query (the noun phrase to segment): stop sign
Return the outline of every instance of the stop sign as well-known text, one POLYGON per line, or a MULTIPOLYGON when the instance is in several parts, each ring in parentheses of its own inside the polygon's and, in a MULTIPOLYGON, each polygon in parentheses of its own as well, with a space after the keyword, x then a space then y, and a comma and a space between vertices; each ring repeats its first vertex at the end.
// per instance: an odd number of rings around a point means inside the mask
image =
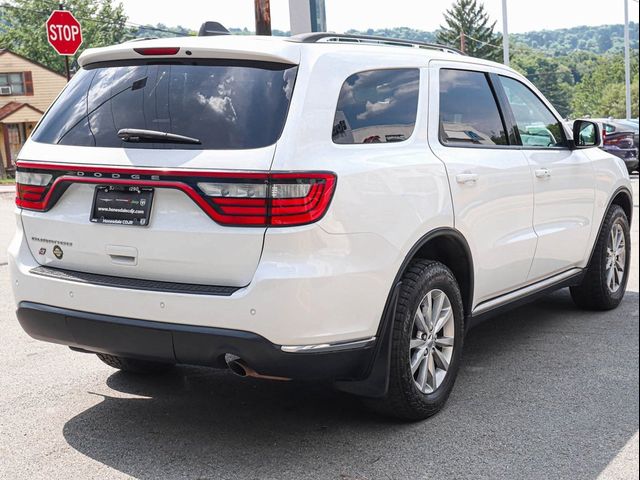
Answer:
POLYGON ((54 10, 46 22, 47 38, 51 46, 56 50, 58 54, 70 56, 75 54, 82 43, 82 33, 80 24, 70 12, 62 10, 54 10))

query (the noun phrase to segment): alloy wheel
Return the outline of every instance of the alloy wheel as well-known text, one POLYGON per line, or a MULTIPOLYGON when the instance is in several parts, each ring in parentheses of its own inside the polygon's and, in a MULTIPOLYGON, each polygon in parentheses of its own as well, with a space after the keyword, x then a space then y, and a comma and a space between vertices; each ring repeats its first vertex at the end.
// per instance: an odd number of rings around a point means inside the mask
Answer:
POLYGON ((617 222, 612 226, 607 245, 607 256, 605 268, 606 272, 606 283, 608 288, 611 293, 617 292, 620 288, 624 279, 626 263, 626 244, 624 231, 622 225, 617 222))
POLYGON ((455 330, 453 309, 450 300, 444 292, 437 288, 428 292, 420 302, 415 313, 410 344, 410 368, 416 386, 422 393, 432 393, 441 385, 445 378, 453 355, 455 330))

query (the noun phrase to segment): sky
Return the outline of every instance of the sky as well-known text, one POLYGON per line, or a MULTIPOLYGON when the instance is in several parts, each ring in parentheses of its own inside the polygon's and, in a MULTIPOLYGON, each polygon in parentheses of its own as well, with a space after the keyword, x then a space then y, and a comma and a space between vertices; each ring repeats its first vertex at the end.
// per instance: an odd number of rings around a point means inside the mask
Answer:
MULTIPOLYGON (((327 30, 340 33, 351 28, 360 29, 404 26, 429 31, 437 29, 443 21, 443 14, 454 0, 326 0, 327 30)), ((620 24, 624 22, 624 0, 507 0, 509 33, 517 33, 535 30, 565 28, 582 25, 620 24)), ((120 0, 131 22, 143 24, 163 23, 168 26, 181 25, 196 30, 206 20, 218 21, 227 27, 234 27, 254 29, 254 0, 130 0, 120 0)), ((271 0, 272 28, 289 31, 289 0, 271 0)), ((484 0, 485 7, 493 20, 497 20, 496 30, 502 30, 502 0, 484 0)), ((638 0, 629 0, 630 21, 638 22, 638 0)))

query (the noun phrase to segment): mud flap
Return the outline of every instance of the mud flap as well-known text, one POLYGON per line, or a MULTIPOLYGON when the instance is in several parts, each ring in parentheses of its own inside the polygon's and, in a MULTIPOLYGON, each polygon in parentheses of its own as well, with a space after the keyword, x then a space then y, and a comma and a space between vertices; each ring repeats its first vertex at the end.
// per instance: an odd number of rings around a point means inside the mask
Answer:
POLYGON ((334 387, 338 390, 359 396, 373 398, 382 398, 388 393, 391 356, 393 327, 397 303, 402 282, 398 282, 394 287, 385 308, 380 327, 375 351, 368 375, 363 380, 347 381, 340 381, 334 382, 334 387))

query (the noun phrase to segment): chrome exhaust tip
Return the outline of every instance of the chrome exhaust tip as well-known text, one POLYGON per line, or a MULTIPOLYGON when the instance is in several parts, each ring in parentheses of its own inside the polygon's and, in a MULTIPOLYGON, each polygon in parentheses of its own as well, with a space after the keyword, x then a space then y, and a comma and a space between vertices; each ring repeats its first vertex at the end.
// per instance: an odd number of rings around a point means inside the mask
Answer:
POLYGON ((227 353, 224 358, 228 368, 234 374, 241 377, 248 377, 280 381, 287 381, 292 380, 289 378, 276 376, 264 375, 260 374, 250 367, 239 357, 233 354, 227 353))
POLYGON ((244 377, 248 376, 247 371, 244 364, 238 356, 231 354, 227 353, 225 356, 225 362, 230 371, 237 376, 244 377))

